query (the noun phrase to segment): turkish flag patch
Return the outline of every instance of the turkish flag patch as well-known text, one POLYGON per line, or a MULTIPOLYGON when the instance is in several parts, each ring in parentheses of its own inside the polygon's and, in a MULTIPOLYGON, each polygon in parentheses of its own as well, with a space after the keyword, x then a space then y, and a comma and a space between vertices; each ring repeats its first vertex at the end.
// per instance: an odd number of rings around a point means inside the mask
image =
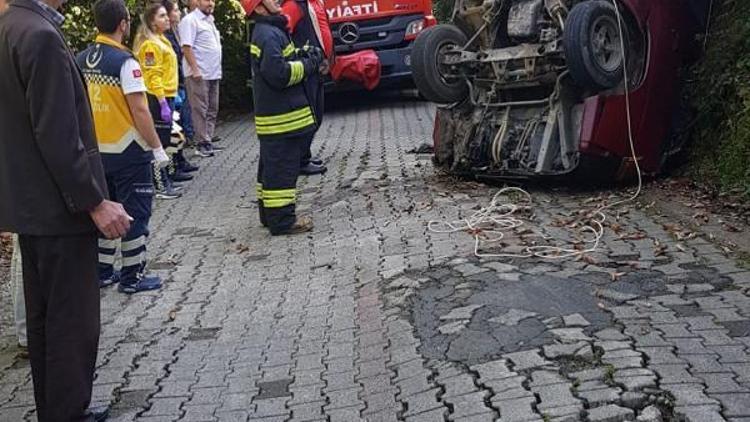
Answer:
POLYGON ((156 61, 155 56, 156 55, 152 52, 146 52, 145 55, 145 65, 150 66, 154 66, 156 61))
POLYGON ((132 72, 134 78, 140 78, 142 77, 142 73, 140 69, 134 69, 132 72))

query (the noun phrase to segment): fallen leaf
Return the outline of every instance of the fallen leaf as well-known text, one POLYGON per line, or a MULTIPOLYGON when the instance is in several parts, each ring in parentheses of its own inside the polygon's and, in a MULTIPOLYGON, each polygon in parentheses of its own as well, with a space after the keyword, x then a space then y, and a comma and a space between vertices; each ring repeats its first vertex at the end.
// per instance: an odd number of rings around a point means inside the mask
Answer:
POLYGON ((612 272, 614 273, 610 273, 611 281, 617 281, 618 279, 626 274, 625 272, 612 272))

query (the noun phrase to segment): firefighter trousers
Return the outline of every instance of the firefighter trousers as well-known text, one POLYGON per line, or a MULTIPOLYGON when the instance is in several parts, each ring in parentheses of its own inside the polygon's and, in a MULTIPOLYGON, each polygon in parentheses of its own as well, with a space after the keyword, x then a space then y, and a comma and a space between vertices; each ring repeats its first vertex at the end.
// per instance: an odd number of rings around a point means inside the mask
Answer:
MULTIPOLYGON (((133 285, 142 277, 146 263, 146 241, 149 234, 148 226, 152 211, 154 193, 152 164, 147 162, 124 167, 115 172, 106 172, 106 179, 109 190, 110 199, 122 204, 128 214, 134 219, 128 232, 121 240, 122 264, 120 283, 124 285, 133 285)), ((99 237, 99 280, 105 280, 113 278, 115 257, 118 241, 99 237)))
POLYGON ((307 141, 312 133, 297 135, 269 140, 260 139, 260 154, 256 190, 259 206, 261 221, 268 227, 272 234, 279 234, 290 228, 296 220, 295 206, 296 202, 296 184, 300 169, 300 162, 303 151, 307 146, 307 141))

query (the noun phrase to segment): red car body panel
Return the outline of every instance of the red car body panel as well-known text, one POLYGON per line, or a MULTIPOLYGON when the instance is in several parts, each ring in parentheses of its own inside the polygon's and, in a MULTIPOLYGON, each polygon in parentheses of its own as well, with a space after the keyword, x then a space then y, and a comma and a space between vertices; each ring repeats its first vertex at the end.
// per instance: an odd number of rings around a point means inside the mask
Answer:
MULTIPOLYGON (((662 144, 668 135, 672 120, 672 113, 679 99, 680 73, 686 51, 691 45, 694 34, 688 21, 687 9, 682 1, 668 0, 622 0, 647 35, 648 51, 644 77, 639 86, 630 92, 630 104, 635 152, 644 173, 657 173, 661 167, 662 153, 662 144)), ((580 152, 585 155, 624 158, 623 163, 632 165, 627 123, 625 95, 599 95, 585 99, 581 137, 580 152)), ((633 169, 629 168, 620 172, 621 177, 629 176, 633 169)))

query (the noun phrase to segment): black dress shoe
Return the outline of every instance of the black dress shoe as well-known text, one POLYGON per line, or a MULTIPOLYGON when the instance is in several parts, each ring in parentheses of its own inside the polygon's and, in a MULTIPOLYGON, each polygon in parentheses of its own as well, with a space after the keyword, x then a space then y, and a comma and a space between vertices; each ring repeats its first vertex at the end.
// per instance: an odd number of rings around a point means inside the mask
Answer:
POLYGON ((106 404, 101 406, 91 407, 88 409, 88 413, 93 417, 95 422, 101 422, 106 420, 109 416, 110 412, 110 408, 106 404))
POLYGON ((224 139, 218 136, 214 136, 213 138, 212 136, 211 142, 214 143, 220 142, 224 139))
POLYGON ((312 164, 318 165, 322 165, 323 164, 323 160, 321 158, 317 157, 313 157, 308 161, 312 164))
POLYGON ((186 160, 185 161, 179 164, 178 167, 179 170, 185 173, 191 173, 196 171, 199 170, 199 166, 193 164, 186 160))
POLYGON ((193 180, 193 176, 183 171, 176 171, 171 177, 171 179, 175 182, 181 182, 193 180))
POLYGON ((300 174, 305 175, 311 175, 322 174, 326 172, 328 168, 322 165, 317 165, 312 163, 312 162, 304 166, 303 165, 300 169, 300 174))

